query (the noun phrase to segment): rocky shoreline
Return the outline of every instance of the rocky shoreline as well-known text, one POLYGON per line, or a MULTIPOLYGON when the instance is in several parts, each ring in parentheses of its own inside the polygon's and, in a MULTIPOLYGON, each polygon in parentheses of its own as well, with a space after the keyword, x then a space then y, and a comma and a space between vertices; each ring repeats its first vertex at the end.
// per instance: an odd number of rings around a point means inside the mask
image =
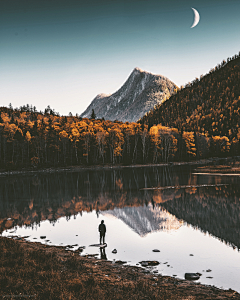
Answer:
POLYGON ((1 270, 0 285, 0 296, 3 298, 13 299, 16 297, 26 297, 36 299, 128 299, 164 299, 168 300, 175 299, 240 299, 240 294, 232 290, 222 290, 212 286, 202 285, 193 281, 187 280, 183 280, 172 277, 149 273, 143 268, 124 265, 105 260, 97 259, 93 257, 84 257, 79 255, 81 251, 72 251, 66 247, 50 246, 34 242, 28 242, 22 238, 19 241, 4 237, 0 237, 0 266, 1 270))

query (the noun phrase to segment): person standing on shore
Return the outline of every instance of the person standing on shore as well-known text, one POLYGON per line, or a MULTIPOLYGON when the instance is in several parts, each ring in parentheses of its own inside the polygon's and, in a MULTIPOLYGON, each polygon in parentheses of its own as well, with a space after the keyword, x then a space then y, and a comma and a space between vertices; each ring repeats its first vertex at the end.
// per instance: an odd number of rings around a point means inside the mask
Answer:
POLYGON ((100 235, 100 245, 103 239, 103 244, 105 243, 105 239, 106 227, 104 223, 104 220, 102 220, 101 223, 98 228, 100 235))

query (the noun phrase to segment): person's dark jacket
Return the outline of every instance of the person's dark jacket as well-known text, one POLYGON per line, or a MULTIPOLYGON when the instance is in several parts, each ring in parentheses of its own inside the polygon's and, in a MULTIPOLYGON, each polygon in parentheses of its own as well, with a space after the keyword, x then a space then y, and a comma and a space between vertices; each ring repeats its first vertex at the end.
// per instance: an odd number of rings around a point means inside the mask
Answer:
POLYGON ((101 235, 105 235, 106 231, 106 227, 104 223, 103 225, 102 222, 99 226, 99 231, 101 235))

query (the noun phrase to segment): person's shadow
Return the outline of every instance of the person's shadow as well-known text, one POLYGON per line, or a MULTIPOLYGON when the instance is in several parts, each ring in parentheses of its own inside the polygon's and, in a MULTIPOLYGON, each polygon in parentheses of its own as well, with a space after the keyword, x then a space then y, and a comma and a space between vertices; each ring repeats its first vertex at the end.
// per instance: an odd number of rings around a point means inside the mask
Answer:
POLYGON ((107 260, 106 251, 105 253, 105 248, 101 248, 100 246, 100 255, 101 259, 106 260, 107 260))

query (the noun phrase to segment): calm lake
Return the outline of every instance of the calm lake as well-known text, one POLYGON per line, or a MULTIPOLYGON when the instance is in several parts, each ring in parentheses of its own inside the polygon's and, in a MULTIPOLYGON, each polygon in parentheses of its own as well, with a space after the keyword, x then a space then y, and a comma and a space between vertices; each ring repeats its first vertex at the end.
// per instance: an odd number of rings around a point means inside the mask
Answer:
POLYGON ((80 172, 71 172, 39 173, 35 175, 21 175, 0 177, 0 229, 3 236, 18 236, 25 237, 29 241, 37 241, 51 245, 74 245, 73 250, 81 246, 86 246, 81 255, 96 254, 96 258, 101 258, 100 249, 89 245, 99 243, 98 225, 103 219, 107 227, 105 255, 107 259, 113 261, 120 260, 125 261, 130 265, 138 265, 140 261, 152 260, 157 261, 161 264, 149 270, 162 274, 184 279, 185 272, 198 272, 202 274, 198 282, 240 292, 240 177, 234 176, 194 175, 194 167, 174 166, 170 167, 143 167, 95 170, 84 170, 80 172), (117 250, 116 254, 111 253, 113 249, 117 250), (153 252, 154 248, 161 252, 153 252))

